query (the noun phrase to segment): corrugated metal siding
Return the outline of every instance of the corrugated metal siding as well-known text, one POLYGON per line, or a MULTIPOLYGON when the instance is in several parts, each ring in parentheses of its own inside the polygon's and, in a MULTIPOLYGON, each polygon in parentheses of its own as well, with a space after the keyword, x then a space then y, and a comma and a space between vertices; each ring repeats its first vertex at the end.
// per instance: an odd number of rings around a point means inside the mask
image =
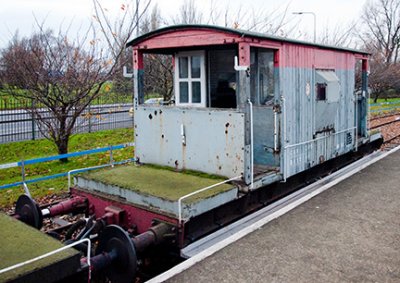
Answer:
POLYGON ((291 176, 327 160, 352 150, 355 144, 354 128, 354 69, 343 69, 344 66, 354 66, 354 57, 350 54, 343 53, 331 54, 325 54, 325 62, 319 59, 324 56, 324 51, 298 46, 291 46, 282 50, 283 65, 292 67, 284 67, 280 69, 280 78, 281 94, 285 99, 285 107, 286 113, 282 113, 286 122, 286 127, 281 130, 287 132, 281 136, 286 138, 286 142, 282 141, 283 148, 282 153, 282 165, 281 172, 287 177, 291 176), (340 81, 341 89, 340 98, 336 114, 331 120, 334 124, 335 133, 322 133, 316 134, 316 121, 321 117, 317 116, 315 85, 315 68, 334 69, 340 81), (310 91, 308 96, 306 92, 307 87, 310 91), (314 60, 314 55, 318 56, 318 60, 314 60), (311 67, 297 67, 295 66, 313 66, 311 67), (342 69, 337 68, 339 65, 342 69))

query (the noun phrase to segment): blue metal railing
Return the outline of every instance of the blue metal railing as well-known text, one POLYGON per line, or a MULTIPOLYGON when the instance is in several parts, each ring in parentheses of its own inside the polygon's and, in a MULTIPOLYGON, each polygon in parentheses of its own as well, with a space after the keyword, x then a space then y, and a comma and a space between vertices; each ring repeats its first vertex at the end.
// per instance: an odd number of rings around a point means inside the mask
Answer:
POLYGON ((371 103, 368 105, 373 106, 378 106, 387 105, 400 104, 400 100, 396 101, 391 101, 385 102, 371 103))
POLYGON ((98 166, 76 170, 74 173, 80 173, 109 166, 117 165, 126 163, 136 160, 132 158, 114 163, 113 158, 112 151, 134 146, 134 143, 128 143, 112 146, 99 148, 77 152, 40 158, 31 159, 27 160, 22 160, 18 162, 9 163, 5 164, 0 164, 0 169, 5 169, 10 168, 21 167, 22 177, 22 181, 4 185, 0 185, 0 190, 31 183, 48 180, 61 177, 69 176, 72 172, 65 172, 37 178, 25 180, 25 166, 28 165, 40 163, 57 160, 64 158, 69 158, 92 154, 108 151, 110 152, 110 163, 98 166))
POLYGON ((383 107, 376 109, 370 109, 370 112, 373 113, 385 111, 388 111, 400 109, 400 104, 399 106, 383 107))

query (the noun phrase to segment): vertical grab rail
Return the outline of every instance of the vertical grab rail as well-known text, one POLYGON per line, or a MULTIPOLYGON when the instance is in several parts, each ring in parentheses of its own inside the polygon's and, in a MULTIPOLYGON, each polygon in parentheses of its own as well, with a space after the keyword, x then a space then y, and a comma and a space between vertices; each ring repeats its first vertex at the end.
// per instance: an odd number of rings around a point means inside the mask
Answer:
POLYGON ((287 133, 286 128, 286 101, 284 97, 282 96, 281 95, 281 99, 283 103, 283 118, 282 116, 283 124, 283 150, 284 148, 283 153, 284 155, 283 160, 284 164, 283 169, 283 182, 286 182, 287 176, 287 156, 286 137, 287 133))
POLYGON ((358 114, 358 104, 359 106, 358 100, 358 96, 356 93, 355 98, 355 134, 354 141, 355 145, 354 145, 356 152, 358 149, 358 124, 359 126, 358 119, 359 119, 358 114))
POLYGON ((249 103, 250 109, 250 140, 251 138, 250 145, 250 156, 251 154, 250 163, 251 161, 250 172, 251 176, 250 181, 251 179, 250 190, 254 189, 253 188, 254 178, 254 134, 253 129, 254 131, 253 122, 253 105, 250 99, 248 99, 247 102, 249 103))

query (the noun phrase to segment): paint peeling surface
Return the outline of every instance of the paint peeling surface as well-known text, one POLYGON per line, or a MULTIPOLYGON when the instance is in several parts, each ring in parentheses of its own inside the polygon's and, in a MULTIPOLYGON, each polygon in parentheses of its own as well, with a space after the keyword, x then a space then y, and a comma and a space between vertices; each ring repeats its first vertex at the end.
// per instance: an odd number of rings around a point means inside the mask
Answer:
POLYGON ((224 176, 229 178, 241 175, 244 169, 244 114, 234 110, 200 109, 192 109, 165 107, 139 107, 135 114, 135 134, 136 156, 141 162, 172 167, 179 169, 189 169, 224 176))
MULTIPOLYGON (((101 170, 96 172, 77 176, 75 179, 75 185, 90 191, 95 191, 120 197, 133 204, 148 207, 153 210, 160 211, 166 214, 178 217, 178 202, 179 198, 193 192, 220 182, 225 180, 214 177, 196 176, 152 167, 131 165, 117 168, 101 170)), ((211 189, 188 198, 183 201, 183 218, 189 218, 198 215, 212 209, 236 198, 238 189, 232 185, 224 184, 211 189)))
POLYGON ((344 154, 354 149, 356 141, 355 132, 354 77, 354 71, 350 70, 335 70, 335 73, 339 79, 340 83, 340 88, 339 92, 340 98, 338 102, 321 101, 317 101, 315 90, 308 95, 306 93, 308 81, 311 85, 315 85, 316 79, 315 69, 287 68, 282 68, 281 72, 282 76, 282 88, 285 94, 286 122, 286 128, 282 129, 285 133, 283 164, 286 164, 285 169, 288 177, 340 155, 344 154))

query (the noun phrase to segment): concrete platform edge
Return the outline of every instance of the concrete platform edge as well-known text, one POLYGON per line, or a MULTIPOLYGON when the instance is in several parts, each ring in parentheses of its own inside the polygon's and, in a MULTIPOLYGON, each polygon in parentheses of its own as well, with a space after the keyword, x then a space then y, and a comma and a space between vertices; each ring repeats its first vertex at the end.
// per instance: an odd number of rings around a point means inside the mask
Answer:
POLYGON ((237 233, 216 244, 208 249, 201 252, 169 270, 151 279, 146 283, 152 283, 163 282, 182 272, 190 267, 212 255, 218 251, 260 228, 269 222, 285 214, 298 206, 314 197, 337 184, 374 163, 377 162, 400 149, 400 145, 391 150, 383 153, 375 158, 355 169, 335 180, 327 184, 307 195, 295 201, 289 205, 281 209, 276 211, 267 217, 260 220, 237 233))

